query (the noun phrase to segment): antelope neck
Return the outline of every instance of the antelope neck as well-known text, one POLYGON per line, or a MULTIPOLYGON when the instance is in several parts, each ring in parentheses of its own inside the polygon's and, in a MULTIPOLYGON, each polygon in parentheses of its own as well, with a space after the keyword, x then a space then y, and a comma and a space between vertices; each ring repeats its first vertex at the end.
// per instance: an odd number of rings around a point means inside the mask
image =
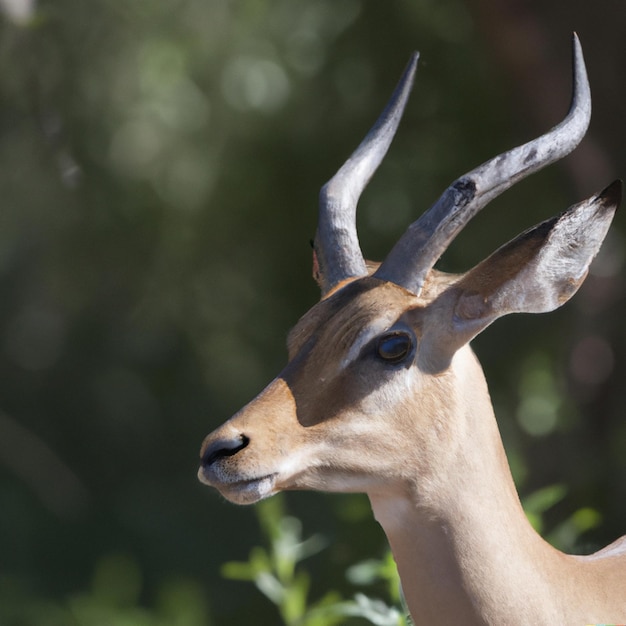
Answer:
POLYGON ((376 517, 386 534, 396 561, 409 609, 416 624, 501 624, 510 623, 513 615, 515 623, 528 624, 558 623, 563 613, 552 593, 551 575, 557 560, 567 557, 551 547, 532 528, 525 517, 511 475, 490 403, 485 401, 477 414, 469 411, 465 418, 468 428, 461 448, 437 470, 445 475, 429 477, 426 485, 417 476, 413 485, 399 485, 386 491, 368 494, 376 517))

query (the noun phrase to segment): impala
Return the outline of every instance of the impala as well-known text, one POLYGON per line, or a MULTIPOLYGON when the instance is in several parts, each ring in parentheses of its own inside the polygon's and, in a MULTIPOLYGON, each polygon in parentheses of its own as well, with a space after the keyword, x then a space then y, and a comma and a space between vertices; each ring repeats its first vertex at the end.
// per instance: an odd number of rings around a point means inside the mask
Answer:
POLYGON ((579 288, 605 236, 621 196, 620 182, 521 234, 463 275, 444 274, 432 267, 459 231, 487 202, 524 177, 570 153, 585 135, 591 112, 589 87, 580 44, 574 35, 574 81, 572 103, 566 118, 545 135, 492 159, 455 181, 423 216, 410 225, 380 266, 366 263, 358 245, 355 220, 357 200, 390 146, 411 89, 418 57, 415 53, 383 113, 354 153, 322 189, 315 249, 315 274, 323 296, 298 322, 288 337, 289 360, 285 368, 256 398, 204 439, 199 478, 236 504, 253 503, 283 490, 303 489, 366 493, 391 546, 413 621, 428 624, 527 624, 574 625, 626 622, 626 536, 590 556, 571 556, 554 549, 534 531, 523 512, 507 462, 482 369, 468 343, 499 316, 514 312, 549 312, 567 301, 579 288))

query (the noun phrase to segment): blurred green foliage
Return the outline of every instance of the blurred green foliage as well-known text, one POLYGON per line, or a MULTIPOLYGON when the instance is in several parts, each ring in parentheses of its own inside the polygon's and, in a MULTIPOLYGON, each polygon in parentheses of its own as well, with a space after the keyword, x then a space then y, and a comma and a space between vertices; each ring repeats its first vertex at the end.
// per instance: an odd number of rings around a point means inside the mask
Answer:
MULTIPOLYGON (((310 272, 309 240, 314 233, 317 191, 358 143, 384 103, 412 49, 422 52, 415 94, 391 152, 359 204, 359 232, 366 256, 381 259, 409 222, 454 178, 488 157, 541 132, 558 120, 568 105, 569 33, 578 30, 586 53, 595 106, 590 138, 567 162, 525 181, 479 216, 441 261, 441 268, 460 272, 520 231, 600 188, 625 170, 623 113, 625 5, 621 0, 592 3, 518 3, 513 16, 501 2, 451 0, 243 0, 131 0, 0 0, 0 624, 215 624, 275 623, 277 609, 251 586, 223 579, 220 564, 244 559, 261 540, 253 510, 230 507, 195 481, 201 438, 259 391, 284 362, 284 337, 289 327, 318 297, 310 272)), ((475 343, 488 377, 514 473, 524 496, 552 484, 568 484, 563 496, 538 506, 544 533, 574 550, 592 549, 624 532, 626 519, 626 421, 623 408, 625 333, 622 217, 585 285, 569 306, 547 317, 518 317, 500 321, 475 343)), ((343 572, 384 550, 385 542, 362 497, 289 494, 289 511, 329 540, 327 549, 307 560, 307 575, 266 562, 280 584, 310 598, 353 598, 354 588, 343 572)), ((292 521, 283 533, 299 543, 292 521)))
POLYGON ((166 583, 158 589, 152 606, 147 606, 141 602, 142 584, 142 574, 135 560, 123 554, 110 554, 97 561, 90 588, 74 593, 59 603, 40 598, 19 587, 11 580, 0 581, 0 619, 3 624, 18 624, 44 626, 205 626, 210 623, 206 595, 197 582, 180 580, 166 583))
POLYGON ((302 541, 300 520, 285 514, 282 497, 278 496, 259 504, 256 508, 268 548, 257 546, 252 549, 247 562, 226 562, 222 568, 222 574, 229 579, 253 582, 258 589, 275 605, 285 626, 329 626, 348 623, 350 617, 360 617, 377 626, 402 626, 407 623, 401 606, 398 574, 390 554, 382 561, 373 559, 351 566, 347 572, 348 579, 354 584, 372 584, 381 580, 386 581, 392 599, 399 607, 390 606, 378 599, 373 599, 362 593, 356 594, 352 600, 345 600, 334 590, 326 591, 320 599, 313 602, 308 599, 311 582, 309 572, 298 567, 299 562, 325 548, 325 542, 318 534, 302 541))

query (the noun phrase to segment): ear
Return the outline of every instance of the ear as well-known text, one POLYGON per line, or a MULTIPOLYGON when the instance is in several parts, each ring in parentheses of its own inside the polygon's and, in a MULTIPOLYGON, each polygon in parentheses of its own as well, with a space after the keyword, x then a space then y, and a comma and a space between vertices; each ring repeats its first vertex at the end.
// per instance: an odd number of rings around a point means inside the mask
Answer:
POLYGON ((527 231, 498 250, 455 282, 430 305, 422 348, 423 358, 429 369, 444 369, 456 351, 499 317, 512 312, 540 313, 552 311, 570 299, 586 277, 591 262, 599 250, 621 198, 621 181, 616 181, 599 194, 572 207, 559 216, 544 222, 527 231))
POLYGON ((310 240, 310 244, 312 249, 312 276, 318 286, 322 289, 323 281, 320 268, 317 252, 315 248, 314 240, 310 240))

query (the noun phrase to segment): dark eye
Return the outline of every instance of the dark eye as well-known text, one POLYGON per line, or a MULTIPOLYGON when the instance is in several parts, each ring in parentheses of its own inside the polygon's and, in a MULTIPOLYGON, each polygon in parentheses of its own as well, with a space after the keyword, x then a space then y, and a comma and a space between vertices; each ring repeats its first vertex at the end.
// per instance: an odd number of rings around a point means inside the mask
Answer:
POLYGON ((397 332, 385 335, 378 340, 377 350, 378 356, 384 360, 391 363, 398 363, 405 359, 411 352, 413 343, 409 334, 397 332))

